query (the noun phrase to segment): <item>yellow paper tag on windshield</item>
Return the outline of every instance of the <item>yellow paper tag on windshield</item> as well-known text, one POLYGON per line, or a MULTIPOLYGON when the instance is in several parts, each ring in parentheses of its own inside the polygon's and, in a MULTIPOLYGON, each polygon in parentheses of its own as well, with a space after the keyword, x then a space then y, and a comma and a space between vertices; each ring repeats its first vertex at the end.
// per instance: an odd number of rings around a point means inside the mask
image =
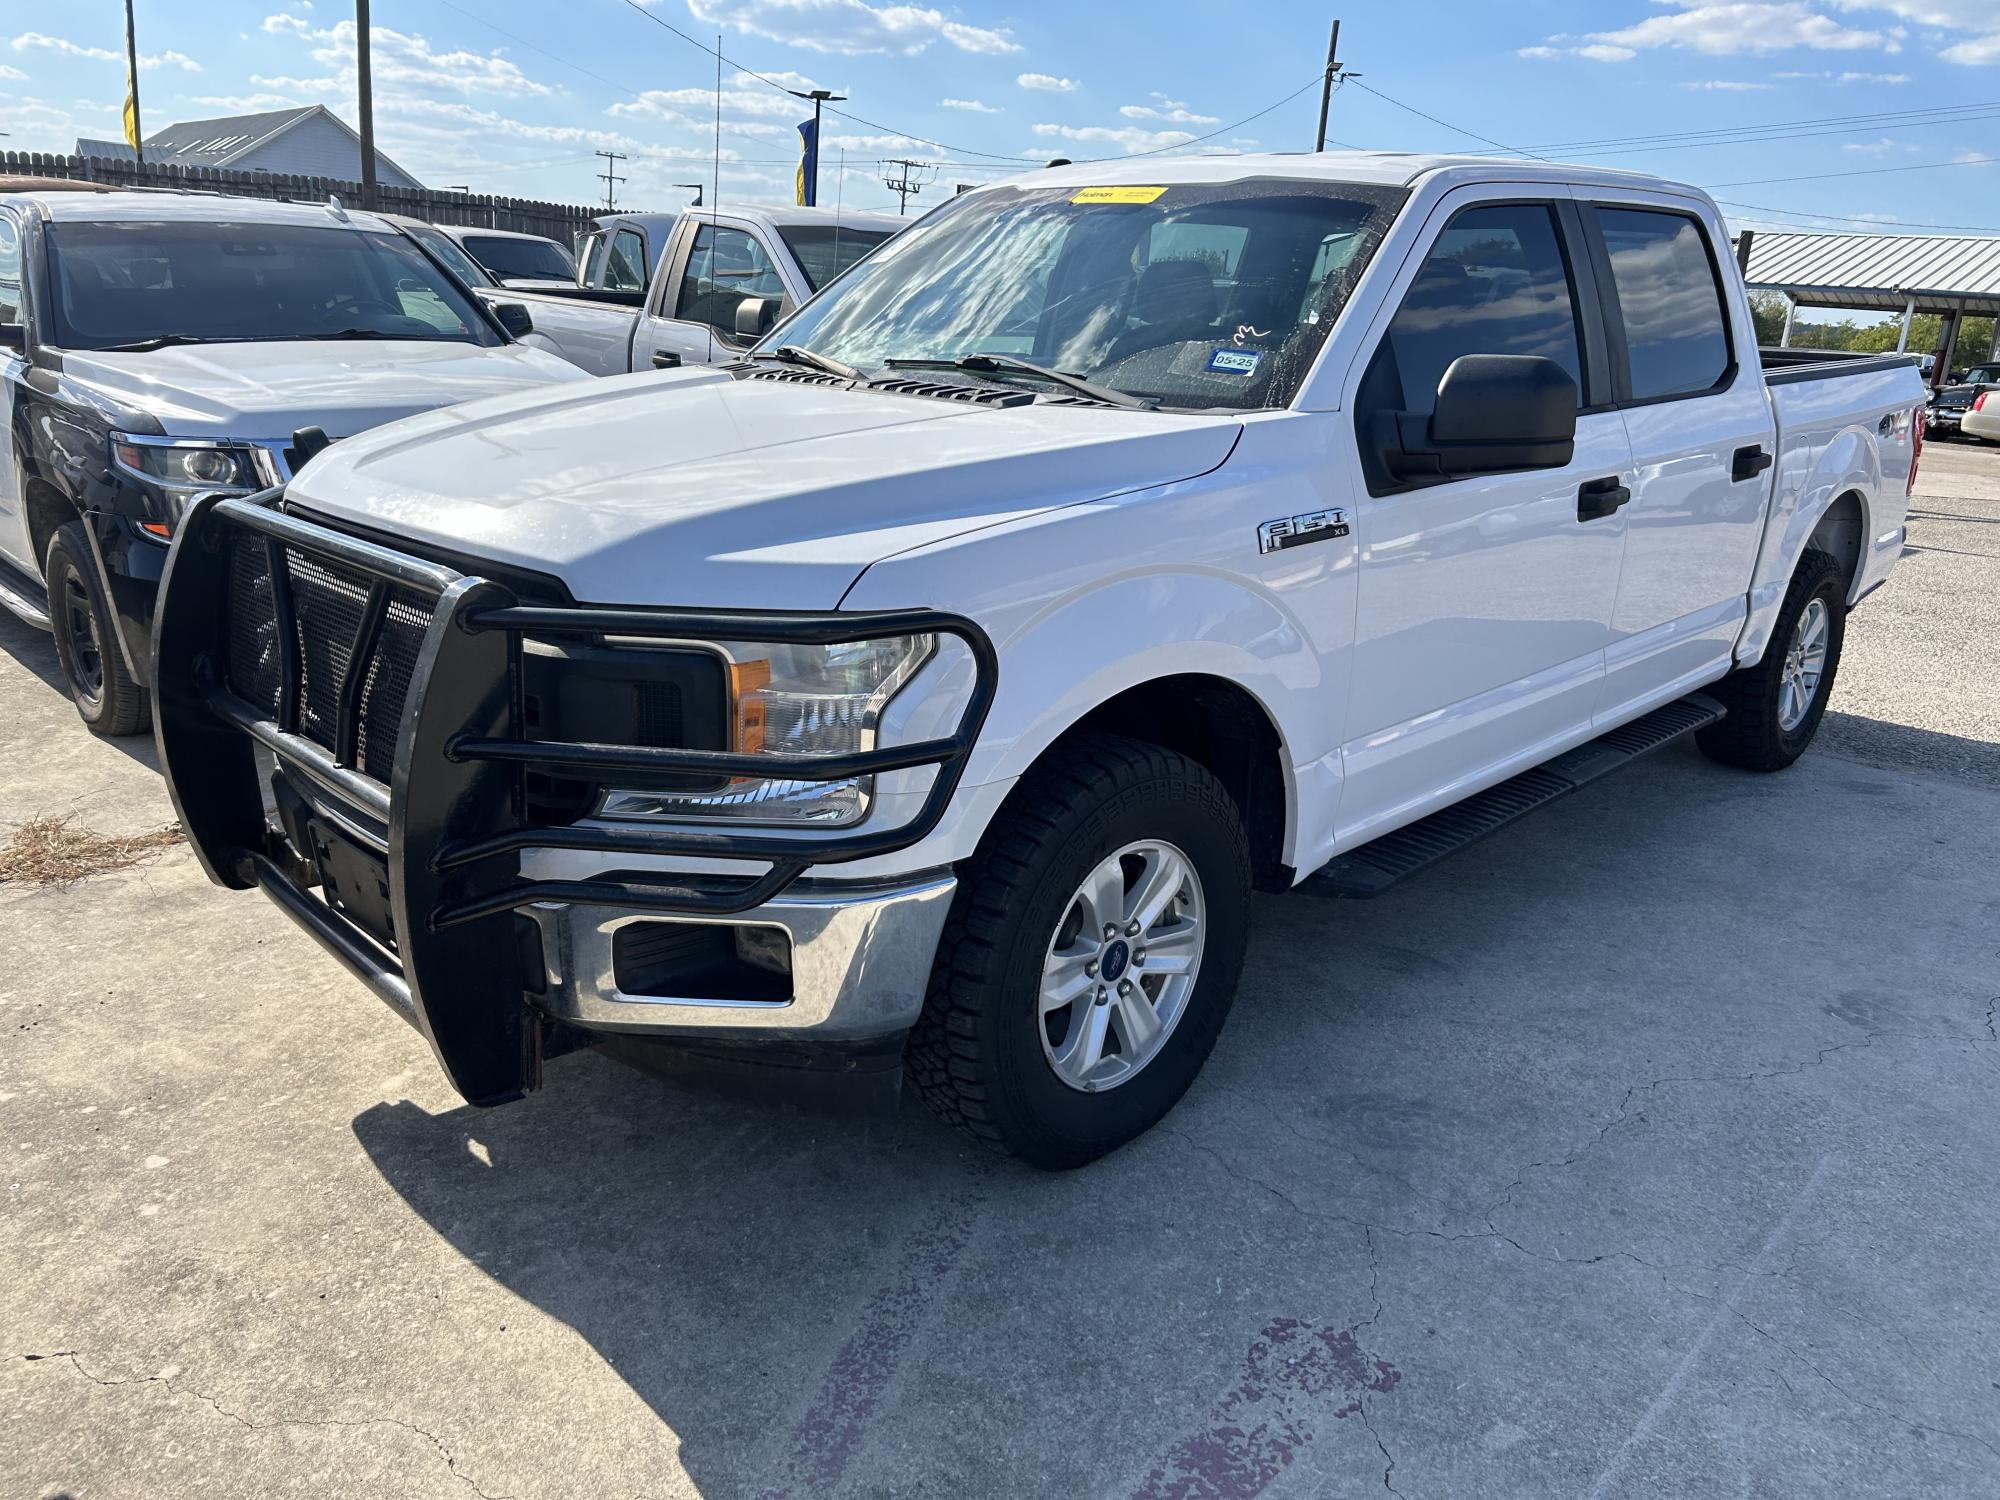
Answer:
POLYGON ((1166 191, 1165 186, 1105 186, 1081 189, 1069 200, 1074 204, 1136 203, 1141 204, 1152 203, 1166 191))

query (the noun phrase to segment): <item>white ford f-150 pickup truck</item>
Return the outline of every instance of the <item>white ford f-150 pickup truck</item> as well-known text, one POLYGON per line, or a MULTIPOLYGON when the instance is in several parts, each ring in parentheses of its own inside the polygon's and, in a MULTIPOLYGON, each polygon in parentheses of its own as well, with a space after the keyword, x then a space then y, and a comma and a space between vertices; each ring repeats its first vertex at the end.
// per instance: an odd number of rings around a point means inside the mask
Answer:
POLYGON ((882 247, 731 367, 633 376, 440 411, 345 441, 263 497, 198 500, 174 545, 157 636, 159 745, 185 827, 215 881, 262 889, 420 1030, 465 1098, 495 1104, 537 1086, 545 1057, 605 1036, 908 1073, 944 1114, 990 1143, 1049 1167, 1087 1162, 1161 1118, 1215 1046, 1238 981, 1253 888, 1360 897, 1655 746, 1690 732, 1719 761, 1772 772, 1805 750, 1827 705, 1850 608, 1885 580, 1901 549, 1924 394, 1913 362, 1888 356, 1764 363, 1717 209, 1699 190, 1637 175, 1535 163, 1336 154, 1074 165, 965 193, 882 247))

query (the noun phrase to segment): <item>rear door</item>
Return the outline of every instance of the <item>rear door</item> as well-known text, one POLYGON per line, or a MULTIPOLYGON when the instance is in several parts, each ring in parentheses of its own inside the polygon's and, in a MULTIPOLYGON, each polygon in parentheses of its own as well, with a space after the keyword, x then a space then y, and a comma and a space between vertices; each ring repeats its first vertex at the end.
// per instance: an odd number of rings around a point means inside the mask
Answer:
POLYGON ((1345 844, 1375 835, 1480 788, 1587 735, 1598 698, 1624 546, 1623 513, 1579 496, 1630 484, 1630 453, 1621 416, 1610 404, 1594 281, 1568 191, 1472 188, 1445 196, 1426 225, 1428 237, 1400 273, 1354 394, 1360 556, 1354 666, 1342 758, 1345 777, 1336 835, 1345 844), (1468 354, 1539 355, 1560 363, 1578 384, 1579 410, 1573 460, 1560 468, 1401 484, 1373 467, 1378 424, 1400 413, 1427 415, 1451 361, 1468 354))
POLYGON ((1716 240, 1695 203, 1667 194, 1598 195, 1579 206, 1604 297, 1612 375, 1639 478, 1627 514, 1625 563, 1612 620, 1600 720, 1615 721, 1713 678, 1726 669, 1742 626, 1773 475, 1776 431, 1746 305, 1723 270, 1716 240))

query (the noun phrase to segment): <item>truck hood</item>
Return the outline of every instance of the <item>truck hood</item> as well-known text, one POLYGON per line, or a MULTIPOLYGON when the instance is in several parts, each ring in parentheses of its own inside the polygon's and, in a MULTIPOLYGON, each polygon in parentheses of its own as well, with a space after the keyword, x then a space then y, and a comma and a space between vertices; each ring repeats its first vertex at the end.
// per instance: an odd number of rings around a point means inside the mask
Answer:
POLYGON ((318 425, 334 437, 344 437, 406 416, 466 400, 589 378, 581 369, 545 351, 517 345, 482 347, 459 342, 411 341, 269 341, 191 345, 139 352, 75 352, 64 354, 64 374, 120 404, 156 416, 170 437, 217 437, 256 441, 286 441, 300 426, 318 425))
POLYGON ((1052 509, 1191 478, 1221 465, 1242 431, 1234 415, 1184 415, 1048 404, 993 408, 934 398, 752 379, 699 370, 612 377, 581 387, 436 411, 336 446, 309 464, 287 493, 294 503, 324 516, 442 549, 554 574, 583 602, 722 608, 832 608, 866 566, 891 554, 1052 509))

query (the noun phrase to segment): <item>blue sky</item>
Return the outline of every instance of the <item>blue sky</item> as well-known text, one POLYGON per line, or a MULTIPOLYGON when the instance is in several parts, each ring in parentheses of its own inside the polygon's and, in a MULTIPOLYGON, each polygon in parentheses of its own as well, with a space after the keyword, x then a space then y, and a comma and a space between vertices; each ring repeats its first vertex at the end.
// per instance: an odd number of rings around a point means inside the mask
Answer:
MULTIPOLYGON (((844 148, 843 202, 893 208, 882 161, 904 156, 934 162, 919 209, 959 182, 985 181, 1049 158, 1118 155, 1187 143, 1209 151, 1310 148, 1329 10, 1277 0, 1256 4, 1018 0, 997 7, 803 0, 373 0, 378 139, 385 150, 425 182, 569 201, 599 198, 597 147, 627 152, 622 203, 668 208, 689 197, 673 185, 713 173, 716 58, 700 49, 722 33, 722 199, 786 200, 800 108, 773 84, 847 92, 852 119, 829 114, 823 201, 832 203, 844 148)), ((2000 156, 1980 122, 2000 116, 2000 13, 1946 0, 1517 0, 1511 3, 1333 3, 1343 13, 1342 60, 1359 74, 1334 99, 1330 135, 1361 148, 1494 152, 1500 146, 1654 171, 1711 187, 1740 222, 1822 228, 1946 225, 2000 230, 2000 170, 1964 157, 2000 156), (1668 139, 1692 131, 1734 132, 1708 144, 1668 139)), ((339 0, 137 0, 147 125, 315 101, 352 118, 353 11, 339 0)), ((0 146, 67 152, 78 134, 116 137, 123 86, 123 20, 118 0, 0 0, 0 146)))

